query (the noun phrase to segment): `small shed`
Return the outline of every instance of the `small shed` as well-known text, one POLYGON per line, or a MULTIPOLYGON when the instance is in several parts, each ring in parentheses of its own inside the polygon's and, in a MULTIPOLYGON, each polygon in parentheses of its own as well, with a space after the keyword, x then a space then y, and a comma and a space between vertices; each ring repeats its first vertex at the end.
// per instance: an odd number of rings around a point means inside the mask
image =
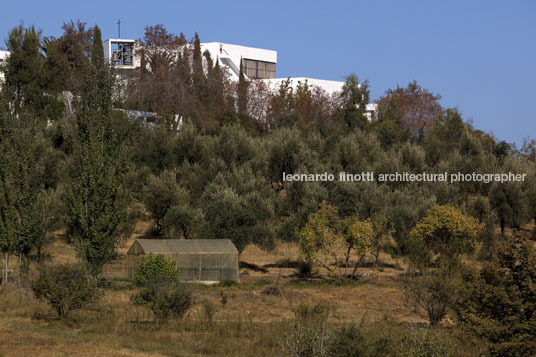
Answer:
POLYGON ((238 251, 230 239, 193 239, 189 240, 177 239, 136 239, 127 252, 128 264, 128 274, 129 278, 133 278, 137 260, 141 257, 150 253, 157 254, 161 254, 173 260, 179 269, 180 273, 180 277, 182 281, 194 281, 206 283, 212 283, 219 282, 223 280, 230 280, 239 281, 238 255, 238 251))

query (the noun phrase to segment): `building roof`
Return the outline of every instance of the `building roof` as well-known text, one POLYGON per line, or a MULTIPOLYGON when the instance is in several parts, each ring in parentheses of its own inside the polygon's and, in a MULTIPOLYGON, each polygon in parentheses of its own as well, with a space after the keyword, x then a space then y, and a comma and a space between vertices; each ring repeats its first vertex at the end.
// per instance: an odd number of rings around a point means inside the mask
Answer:
POLYGON ((134 254, 141 251, 146 254, 150 253, 159 254, 210 254, 233 253, 239 253, 230 239, 192 239, 188 240, 178 239, 137 239, 133 244, 128 251, 128 254, 134 254))

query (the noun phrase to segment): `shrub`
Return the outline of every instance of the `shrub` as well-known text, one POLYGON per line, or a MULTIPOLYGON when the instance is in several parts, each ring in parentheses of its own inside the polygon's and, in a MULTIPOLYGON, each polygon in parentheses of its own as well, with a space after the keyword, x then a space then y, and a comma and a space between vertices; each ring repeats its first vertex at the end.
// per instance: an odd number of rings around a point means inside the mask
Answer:
POLYGON ((134 281, 136 285, 141 286, 165 284, 173 284, 179 281, 179 271, 174 261, 160 254, 154 255, 151 253, 140 258, 137 264, 134 277, 134 281))
POLYGON ((514 231, 511 235, 507 235, 497 251, 497 256, 495 260, 484 264, 480 271, 469 271, 464 274, 462 282, 462 288, 453 305, 457 322, 464 330, 481 338, 489 344, 491 356, 533 356, 536 348, 536 249, 525 233, 514 231))
POLYGON ((450 357, 454 355, 449 350, 449 345, 444 341, 439 338, 439 336, 430 332, 432 330, 426 330, 422 332, 411 330, 409 334, 404 337, 402 356, 415 357, 450 357))
POLYGON ((90 277, 86 268, 81 265, 71 265, 67 264, 43 269, 38 280, 33 283, 33 291, 37 297, 46 299, 58 314, 59 318, 64 318, 73 310, 80 309, 90 302, 95 300, 98 296, 97 284, 95 280, 90 277))
POLYGON ((193 301, 191 291, 185 284, 179 283, 175 283, 171 285, 157 284, 149 285, 141 289, 139 293, 135 294, 132 298, 134 304, 143 306, 147 306, 151 309, 155 316, 160 321, 166 321, 170 316, 182 317, 189 308, 193 305, 193 301))
POLYGON ((225 279, 220 282, 220 286, 225 287, 229 287, 237 285, 237 282, 235 280, 229 279, 225 279))
POLYGON ((407 306, 427 319, 432 327, 440 322, 447 313, 447 309, 455 293, 455 288, 453 284, 452 278, 445 268, 439 268, 435 271, 430 271, 425 274, 420 274, 409 272, 402 275, 399 280, 399 285, 405 296, 407 306), (421 313, 423 309, 425 313, 421 313))
POLYGON ((261 293, 265 295, 282 296, 283 296, 283 292, 281 286, 278 284, 272 284, 268 285, 262 289, 261 293))
POLYGON ((312 307, 306 304, 300 304, 295 311, 295 318, 288 333, 283 338, 281 342, 284 351, 286 355, 296 357, 321 357, 330 355, 329 347, 329 343, 331 331, 327 322, 328 310, 324 305, 318 304, 312 307))
POLYGON ((333 333, 330 343, 330 351, 333 356, 347 357, 356 356, 369 357, 380 356, 393 355, 393 339, 387 331, 378 336, 370 331, 371 326, 365 326, 365 319, 362 319, 359 323, 355 322, 343 325, 333 333))
POLYGON ((143 288, 138 293, 132 296, 133 304, 150 307, 158 321, 165 321, 171 316, 182 317, 186 311, 190 308, 193 303, 192 295, 190 290, 186 285, 179 282, 179 271, 174 261, 160 254, 156 255, 150 254, 141 258, 137 264, 134 278, 135 284, 143 288))
POLYGON ((210 301, 206 301, 203 306, 203 311, 206 321, 210 324, 212 323, 214 315, 215 315, 217 311, 217 307, 210 301))

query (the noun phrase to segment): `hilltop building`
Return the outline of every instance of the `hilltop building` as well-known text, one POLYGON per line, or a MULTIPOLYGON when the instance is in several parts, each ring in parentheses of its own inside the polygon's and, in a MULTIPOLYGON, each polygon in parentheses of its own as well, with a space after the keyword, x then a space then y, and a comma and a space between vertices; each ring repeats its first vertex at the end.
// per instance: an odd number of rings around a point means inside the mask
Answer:
MULTIPOLYGON (((0 48, 0 66, 2 66, 5 62, 5 61, 9 55, 9 52, 5 50, 1 50, 0 48)), ((4 75, 2 71, 0 71, 0 84, 3 83, 4 79, 4 75)))
MULTIPOLYGON (((216 42, 211 42, 207 43, 201 43, 201 52, 208 51, 214 61, 218 61, 221 68, 225 68, 231 81, 238 81, 240 73, 240 62, 242 61, 244 74, 247 80, 251 80, 256 79, 265 81, 271 89, 277 90, 283 81, 290 79, 290 86, 295 89, 301 81, 302 84, 306 82, 311 87, 319 87, 330 95, 333 95, 341 91, 345 82, 302 77, 277 78, 277 51, 252 47, 216 42)), ((140 67, 140 59, 135 54, 135 41, 124 39, 110 39, 105 42, 104 50, 106 61, 116 68, 123 70, 128 70, 140 67)), ((370 121, 376 116, 377 108, 377 104, 371 103, 366 106, 367 117, 370 121)))
MULTIPOLYGON (((303 77, 277 78, 277 51, 218 42, 201 43, 201 52, 208 51, 213 59, 218 61, 221 68, 225 68, 231 81, 238 81, 240 72, 240 62, 242 61, 244 74, 247 79, 251 80, 256 79, 265 81, 272 90, 277 90, 283 81, 290 79, 291 88, 296 88, 300 82, 306 83, 311 87, 319 87, 330 95, 334 95, 342 90, 344 82, 303 77)), ((139 68, 141 60, 136 53, 136 40, 118 38, 104 41, 104 51, 105 61, 115 68, 119 70, 121 78, 125 78, 128 71, 139 68)), ((377 104, 370 103, 365 110, 370 121, 377 116, 377 104)), ((8 51, 0 50, 0 66, 9 55, 8 51)), ((3 74, 0 70, 0 84, 4 79, 3 74)))

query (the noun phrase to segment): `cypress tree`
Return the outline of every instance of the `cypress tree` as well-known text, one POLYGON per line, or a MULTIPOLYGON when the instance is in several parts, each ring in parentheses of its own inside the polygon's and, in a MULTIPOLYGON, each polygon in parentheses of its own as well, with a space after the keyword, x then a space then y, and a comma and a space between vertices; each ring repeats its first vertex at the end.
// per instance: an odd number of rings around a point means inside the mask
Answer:
POLYGON ((91 62, 95 68, 99 70, 104 68, 104 56, 103 45, 101 37, 101 30, 96 24, 93 31, 93 39, 91 53, 91 62))
POLYGON ((85 72, 81 98, 76 104, 76 130, 74 140, 74 177, 68 189, 69 231, 78 254, 87 265, 90 273, 95 278, 99 276, 105 264, 114 258, 116 253, 115 249, 126 215, 126 202, 121 192, 120 184, 124 166, 122 145, 123 138, 120 127, 114 124, 111 115, 111 81, 104 68, 99 71, 90 66, 85 72))
POLYGON ((238 112, 243 113, 247 113, 248 95, 247 97, 248 87, 248 83, 245 78, 243 66, 243 62, 242 57, 240 63, 239 79, 237 87, 237 102, 238 112))
POLYGON ((197 33, 195 33, 194 45, 193 54, 193 62, 192 66, 193 76, 193 84, 199 96, 201 92, 201 87, 203 86, 204 76, 202 58, 201 50, 200 41, 199 37, 197 33))

